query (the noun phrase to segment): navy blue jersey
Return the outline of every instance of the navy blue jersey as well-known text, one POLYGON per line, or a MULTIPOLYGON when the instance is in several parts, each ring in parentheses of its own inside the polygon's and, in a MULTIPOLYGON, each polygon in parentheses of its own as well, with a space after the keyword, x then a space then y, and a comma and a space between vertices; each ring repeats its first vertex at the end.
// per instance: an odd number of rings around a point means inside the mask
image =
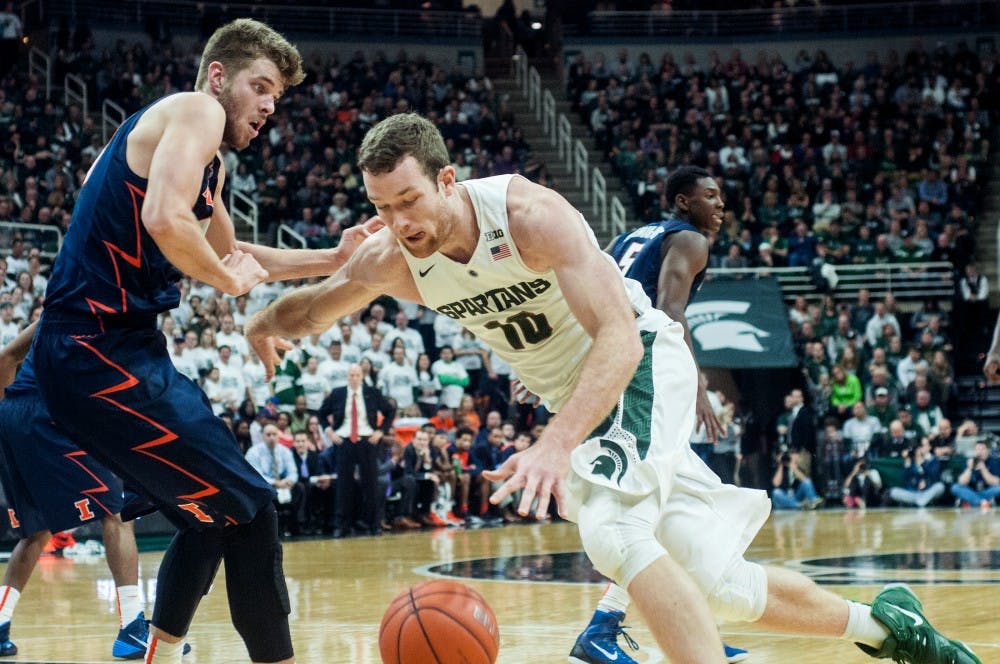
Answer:
MULTIPOLYGON (((677 219, 671 219, 664 221, 649 223, 631 232, 621 235, 615 242, 610 252, 625 275, 639 282, 654 305, 657 303, 657 290, 662 261, 661 249, 663 241, 671 234, 685 230, 701 233, 696 227, 685 221, 677 219)), ((707 265, 694 278, 688 300, 693 299, 704 279, 707 265)))
MULTIPOLYGON (((176 283, 182 275, 166 258, 147 232, 141 220, 141 210, 148 180, 135 175, 126 162, 127 139, 139 119, 150 107, 146 107, 130 117, 121 125, 97 161, 80 193, 63 246, 55 262, 45 297, 46 313, 61 318, 90 318, 101 324, 108 322, 117 327, 128 326, 134 321, 146 324, 158 315, 179 305, 179 292, 176 283)), ((217 157, 205 168, 199 196, 193 203, 193 211, 199 220, 210 219, 213 211, 213 197, 219 177, 219 161, 217 157)))

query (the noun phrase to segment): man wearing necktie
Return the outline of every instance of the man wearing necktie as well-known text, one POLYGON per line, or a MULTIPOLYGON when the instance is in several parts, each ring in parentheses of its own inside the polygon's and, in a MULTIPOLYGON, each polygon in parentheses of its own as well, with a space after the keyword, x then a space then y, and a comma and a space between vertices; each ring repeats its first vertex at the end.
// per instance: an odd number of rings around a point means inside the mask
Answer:
POLYGON ((334 510, 335 493, 333 489, 333 470, 326 468, 326 459, 314 449, 310 449, 311 443, 309 435, 305 430, 294 433, 293 457, 298 467, 299 484, 304 496, 298 515, 298 521, 307 534, 331 527, 334 510))
POLYGON ((333 389, 320 408, 319 417, 330 424, 333 431, 332 442, 340 447, 336 486, 336 511, 333 537, 344 537, 350 534, 354 523, 361 534, 381 534, 380 524, 375 522, 376 493, 378 460, 381 448, 378 444, 383 436, 391 428, 395 409, 380 392, 362 383, 363 374, 359 364, 349 366, 347 377, 348 386, 333 389))
POLYGON ((263 443, 254 444, 246 453, 246 459, 275 490, 275 504, 283 532, 287 531, 291 535, 299 535, 299 509, 304 497, 301 487, 298 483, 299 477, 297 464, 292 453, 288 448, 278 444, 279 431, 272 423, 263 428, 263 443))

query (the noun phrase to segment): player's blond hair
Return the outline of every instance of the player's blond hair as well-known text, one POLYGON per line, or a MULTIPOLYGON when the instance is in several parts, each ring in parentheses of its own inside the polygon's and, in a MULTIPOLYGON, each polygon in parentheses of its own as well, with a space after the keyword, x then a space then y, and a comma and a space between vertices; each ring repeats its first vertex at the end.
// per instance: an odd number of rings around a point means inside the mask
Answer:
POLYGON ((377 175, 392 171, 406 155, 414 157, 423 171, 433 182, 437 181, 439 170, 450 163, 448 152, 442 137, 436 126, 428 120, 414 113, 405 113, 388 117, 377 124, 365 135, 359 150, 358 166, 361 170, 377 175))
POLYGON ((280 72, 284 90, 301 82, 305 76, 302 66, 302 59, 296 47, 287 41, 283 36, 267 25, 256 20, 243 18, 235 20, 217 29, 208 40, 203 51, 196 81, 195 89, 200 90, 206 84, 209 64, 214 61, 220 62, 228 74, 232 75, 250 66, 253 61, 263 57, 274 63, 280 72))

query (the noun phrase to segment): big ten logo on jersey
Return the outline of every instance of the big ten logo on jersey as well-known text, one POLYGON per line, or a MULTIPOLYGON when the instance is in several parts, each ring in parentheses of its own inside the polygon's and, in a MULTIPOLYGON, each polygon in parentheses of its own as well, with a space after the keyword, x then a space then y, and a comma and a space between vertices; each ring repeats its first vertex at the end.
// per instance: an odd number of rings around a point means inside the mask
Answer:
POLYGON ((90 506, 90 498, 83 498, 85 499, 78 500, 73 503, 74 507, 78 510, 79 521, 88 521, 93 519, 95 515, 90 506))
POLYGON ((497 229, 484 233, 484 237, 487 242, 496 240, 504 237, 505 235, 503 229, 497 229))

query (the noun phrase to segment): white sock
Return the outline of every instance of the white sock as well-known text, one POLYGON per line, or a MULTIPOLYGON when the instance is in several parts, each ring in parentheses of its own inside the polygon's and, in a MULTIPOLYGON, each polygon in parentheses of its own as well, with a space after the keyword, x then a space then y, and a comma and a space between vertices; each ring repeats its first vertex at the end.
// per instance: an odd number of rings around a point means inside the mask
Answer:
POLYGON ((627 591, 614 583, 609 583, 597 606, 598 609, 606 612, 617 612, 624 613, 627 611, 630 601, 627 591))
POLYGON ((4 585, 0 587, 0 624, 8 622, 12 619, 13 614, 21 593, 16 589, 10 586, 4 585))
POLYGON ((160 640, 156 637, 150 635, 150 640, 145 659, 143 664, 181 664, 182 660, 184 641, 183 639, 175 643, 169 643, 160 640))
POLYGON ((138 585, 125 585, 116 587, 117 599, 120 622, 122 627, 127 624, 133 621, 139 613, 144 609, 142 601, 140 597, 140 590, 138 585))
POLYGON ((866 604, 848 601, 849 609, 849 619, 845 632, 841 638, 852 642, 861 643, 877 649, 881 647, 890 634, 885 625, 872 616, 871 607, 866 604))

